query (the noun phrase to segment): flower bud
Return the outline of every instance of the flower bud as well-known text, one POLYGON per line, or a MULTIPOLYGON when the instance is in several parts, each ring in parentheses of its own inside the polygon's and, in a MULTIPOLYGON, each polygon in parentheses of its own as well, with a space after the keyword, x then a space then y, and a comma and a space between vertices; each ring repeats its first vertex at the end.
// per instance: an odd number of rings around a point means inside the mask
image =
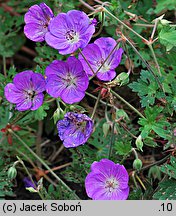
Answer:
POLYGON ((114 81, 119 85, 122 86, 122 85, 126 85, 129 81, 129 75, 130 74, 123 72, 119 74, 114 81))
POLYGON ((139 159, 135 159, 133 163, 133 168, 137 170, 140 170, 142 167, 142 161, 139 159))
POLYGON ((103 129, 104 137, 106 137, 108 133, 110 128, 110 124, 107 122, 106 121, 103 125, 103 129))
POLYGON ((148 176, 149 178, 153 178, 154 180, 158 179, 160 182, 161 178, 161 172, 159 167, 155 165, 156 166, 154 166, 149 169, 148 176))
POLYGON ((136 140, 135 142, 136 146, 138 149, 139 150, 143 152, 143 148, 142 150, 143 146, 143 143, 141 135, 139 135, 136 140))
POLYGON ((56 124, 58 121, 59 120, 63 118, 64 116, 64 115, 63 111, 59 108, 57 108, 53 115, 54 123, 56 124))
POLYGON ((7 173, 8 177, 10 180, 15 179, 17 175, 17 171, 15 167, 13 166, 9 168, 7 173))

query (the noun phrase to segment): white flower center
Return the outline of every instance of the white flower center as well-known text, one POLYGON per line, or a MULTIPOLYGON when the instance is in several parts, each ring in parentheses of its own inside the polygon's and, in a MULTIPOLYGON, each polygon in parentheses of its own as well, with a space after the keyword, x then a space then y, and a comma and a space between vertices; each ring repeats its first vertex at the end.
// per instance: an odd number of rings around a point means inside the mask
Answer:
POLYGON ((32 100, 35 96, 35 91, 30 89, 30 90, 25 91, 25 95, 26 99, 28 99, 32 100))
POLYGON ((66 85, 66 87, 73 86, 73 85, 76 86, 76 78, 69 73, 68 73, 64 79, 63 77, 64 82, 66 85))
POLYGON ((105 183, 105 187, 107 191, 111 193, 115 191, 119 186, 119 184, 117 180, 113 177, 112 177, 108 179, 107 179, 105 183))
POLYGON ((72 30, 71 30, 67 31, 67 32, 65 36, 68 41, 73 44, 74 43, 78 42, 79 40, 79 36, 76 31, 72 30))

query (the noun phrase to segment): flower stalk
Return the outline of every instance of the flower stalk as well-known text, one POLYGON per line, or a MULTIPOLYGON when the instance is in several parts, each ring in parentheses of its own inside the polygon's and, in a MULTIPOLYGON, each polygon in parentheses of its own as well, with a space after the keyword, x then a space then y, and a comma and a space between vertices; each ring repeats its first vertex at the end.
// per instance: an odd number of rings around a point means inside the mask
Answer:
POLYGON ((91 117, 92 121, 95 117, 95 115, 98 105, 99 102, 101 97, 101 92, 99 92, 98 97, 95 104, 91 117))
POLYGON ((145 116, 141 113, 134 107, 123 98, 118 94, 112 90, 111 89, 111 93, 116 97, 122 101, 124 103, 137 114, 142 118, 145 118, 145 116))

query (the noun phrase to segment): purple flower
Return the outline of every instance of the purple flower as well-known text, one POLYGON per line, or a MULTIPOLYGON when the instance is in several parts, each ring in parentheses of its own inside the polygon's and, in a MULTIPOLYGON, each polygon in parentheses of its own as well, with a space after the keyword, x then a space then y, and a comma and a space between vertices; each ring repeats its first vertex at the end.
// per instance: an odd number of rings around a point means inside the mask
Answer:
MULTIPOLYGON (((95 73, 103 63, 105 64, 102 67, 97 74, 98 79, 105 81, 109 81, 113 79, 116 75, 115 69, 119 64, 121 60, 123 50, 122 48, 118 49, 115 49, 108 59, 105 63, 104 62, 114 48, 117 44, 115 40, 109 37, 105 38, 102 37, 94 41, 94 43, 88 45, 84 48, 82 52, 85 57, 90 64, 95 73)), ((84 69, 89 76, 93 76, 93 73, 89 66, 80 53, 79 55, 79 59, 82 63, 84 69)))
POLYGON ((95 26, 91 22, 91 21, 87 15, 83 12, 75 10, 70 10, 69 12, 65 13, 61 13, 56 16, 50 23, 49 28, 50 32, 47 33, 45 37, 46 42, 52 47, 59 50, 59 53, 64 55, 67 54, 73 53, 75 51, 79 48, 83 48, 87 45, 95 31, 95 26))
POLYGON ((39 73, 35 73, 32 71, 28 70, 23 72, 19 73, 14 77, 13 82, 6 85, 4 91, 6 99, 11 103, 17 104, 16 105, 16 109, 20 111, 31 110, 35 110, 39 108, 42 105, 44 96, 42 92, 45 91, 45 81, 44 77, 40 74, 39 73))
POLYGON ((69 113, 66 113, 63 120, 59 120, 57 124, 58 134, 61 140, 64 141, 63 143, 66 148, 70 148, 77 147, 77 146, 85 144, 90 136, 93 130, 93 122, 91 118, 84 114, 80 114, 71 112, 67 112, 69 113))
POLYGON ((69 57, 66 62, 65 62, 58 60, 53 61, 46 69, 46 73, 47 79, 46 89, 47 93, 56 98, 59 97, 66 103, 70 104, 81 101, 85 95, 85 91, 88 87, 89 81, 87 74, 84 71, 82 65, 80 61, 74 57, 69 57))
POLYGON ((28 38, 33 41, 37 42, 41 42, 45 40, 45 35, 48 31, 48 26, 50 21, 54 16, 52 11, 45 3, 41 3, 38 5, 33 5, 33 6, 29 8, 29 10, 25 15, 24 20, 26 24, 24 27, 24 32, 27 38, 28 38))
POLYGON ((85 180, 85 184, 87 195, 94 200, 126 200, 128 197, 129 192, 129 188, 128 184, 129 178, 128 174, 124 166, 119 164, 116 164, 110 160, 106 159, 103 159, 99 161, 101 162, 94 162, 91 166, 91 171, 87 176, 85 180))
POLYGON ((29 177, 24 177, 23 180, 25 187, 26 188, 32 188, 36 189, 35 185, 37 185, 37 182, 35 181, 34 180, 35 186, 29 177))

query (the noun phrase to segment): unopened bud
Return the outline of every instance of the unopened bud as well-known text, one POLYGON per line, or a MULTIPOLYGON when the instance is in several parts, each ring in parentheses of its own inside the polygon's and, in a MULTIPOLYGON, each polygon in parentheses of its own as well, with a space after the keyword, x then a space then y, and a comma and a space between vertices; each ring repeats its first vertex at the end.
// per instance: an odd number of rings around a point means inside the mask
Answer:
POLYGON ((58 121, 59 120, 63 118, 64 116, 64 112, 59 108, 57 108, 53 115, 54 123, 56 124, 58 121))
POLYGON ((143 151, 142 147, 143 149, 143 143, 141 135, 139 135, 136 140, 135 142, 136 146, 138 149, 138 150, 143 151))
POLYGON ((126 85, 129 81, 129 74, 124 72, 123 72, 119 74, 114 81, 119 85, 121 86, 126 85))
POLYGON ((10 180, 15 179, 17 175, 17 171, 15 167, 13 166, 9 168, 7 173, 8 177, 10 180))
POLYGON ((142 167, 142 161, 139 159, 135 159, 133 163, 133 168, 137 170, 140 170, 142 167))
POLYGON ((107 122, 106 121, 103 125, 103 129, 104 137, 106 137, 108 133, 110 128, 110 124, 107 122))
POLYGON ((149 169, 148 176, 149 178, 153 178, 155 181, 156 179, 161 180, 161 172, 159 167, 155 165, 156 166, 154 166, 149 169))

